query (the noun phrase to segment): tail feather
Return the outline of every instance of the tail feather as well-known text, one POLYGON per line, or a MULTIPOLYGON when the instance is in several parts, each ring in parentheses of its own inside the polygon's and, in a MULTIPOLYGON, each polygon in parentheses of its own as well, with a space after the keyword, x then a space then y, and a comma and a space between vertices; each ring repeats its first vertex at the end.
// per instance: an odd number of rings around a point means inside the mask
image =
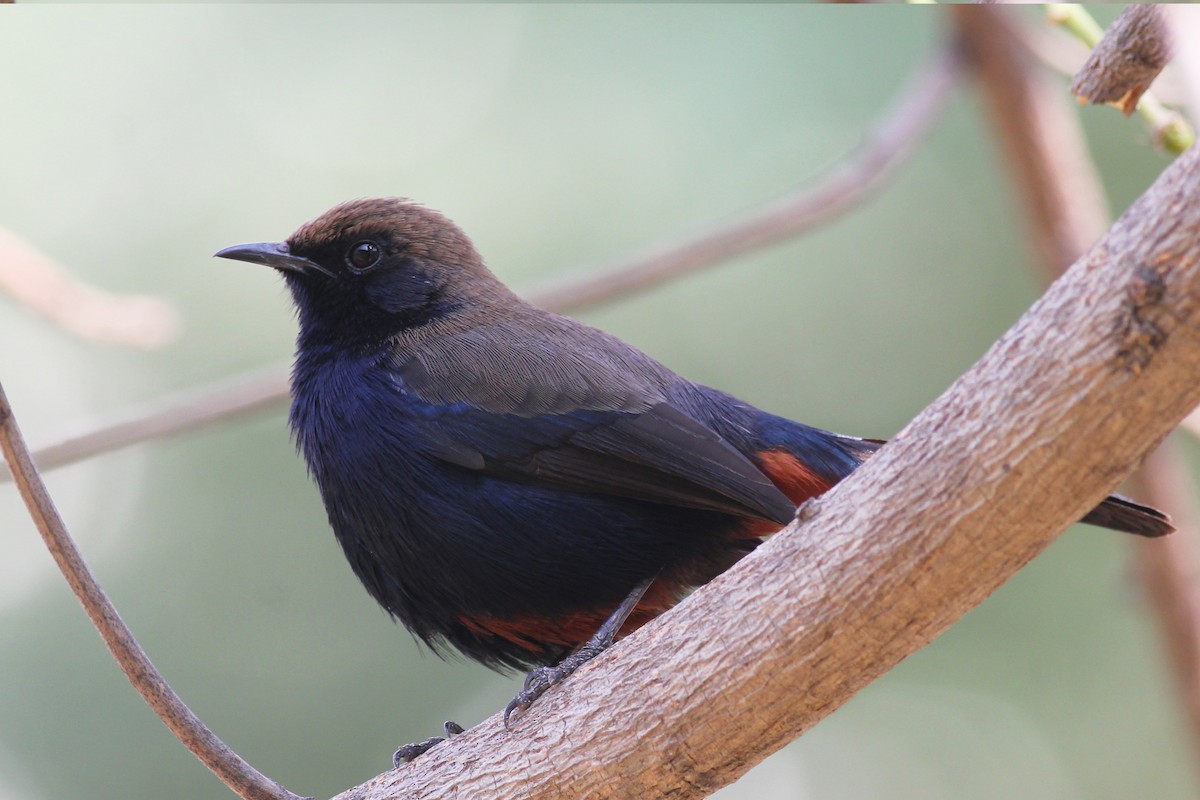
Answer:
POLYGON ((1175 531, 1169 516, 1157 509, 1137 503, 1125 497, 1114 494, 1105 499, 1094 509, 1082 518, 1082 522, 1119 531, 1147 537, 1159 537, 1175 531))

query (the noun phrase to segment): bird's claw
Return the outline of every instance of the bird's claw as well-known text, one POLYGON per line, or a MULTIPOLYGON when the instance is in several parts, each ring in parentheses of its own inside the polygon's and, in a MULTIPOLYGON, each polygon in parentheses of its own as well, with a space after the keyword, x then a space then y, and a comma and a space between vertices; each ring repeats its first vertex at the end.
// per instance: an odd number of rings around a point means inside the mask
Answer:
POLYGON ((393 766, 398 767, 404 764, 411 762, 445 740, 445 737, 435 736, 419 742, 407 744, 400 747, 396 750, 393 756, 393 766))
POLYGON ((405 745, 397 749, 393 756, 393 767, 398 767, 402 764, 411 762, 442 742, 450 739, 466 730, 456 722, 447 720, 443 725, 445 735, 432 737, 420 742, 405 745))
POLYGON ((574 670, 560 667, 540 666, 530 671, 525 678, 522 690, 509 702, 504 711, 503 722, 506 730, 510 729, 510 721, 514 712, 524 713, 550 688, 568 677, 574 670))
MULTIPOLYGON (((613 635, 608 622, 594 637, 554 666, 539 666, 530 671, 526 676, 522 689, 505 708, 503 719, 505 729, 510 730, 510 720, 515 711, 525 712, 550 688, 562 682, 572 675, 581 667, 603 652, 612 644, 613 635)), ((631 608, 642 595, 651 582, 647 581, 625 602, 631 608)), ((620 616, 615 629, 627 617, 628 609, 624 609, 617 612, 620 616)))

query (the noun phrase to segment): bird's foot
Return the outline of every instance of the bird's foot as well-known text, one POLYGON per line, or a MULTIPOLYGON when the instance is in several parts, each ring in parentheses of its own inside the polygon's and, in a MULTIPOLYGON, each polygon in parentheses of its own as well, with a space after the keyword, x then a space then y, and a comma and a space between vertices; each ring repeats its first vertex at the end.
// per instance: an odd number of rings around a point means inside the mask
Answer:
POLYGON ((432 737, 423 741, 402 746, 396 750, 393 756, 393 767, 398 767, 402 764, 411 762, 442 742, 464 732, 464 728, 453 721, 446 721, 443 726, 445 735, 432 737))
POLYGON ((565 680, 582 666, 606 650, 614 641, 620 629, 655 579, 649 578, 638 584, 613 611, 600 628, 587 642, 554 666, 539 666, 527 674, 522 689, 504 709, 503 722, 506 730, 510 728, 510 720, 515 711, 525 712, 551 687, 565 680))
POLYGON ((503 718, 505 728, 509 729, 511 719, 514 713, 519 712, 518 717, 526 711, 550 688, 564 681, 586 663, 604 651, 611 643, 611 639, 599 642, 594 639, 553 666, 539 666, 528 673, 522 689, 505 708, 503 718))

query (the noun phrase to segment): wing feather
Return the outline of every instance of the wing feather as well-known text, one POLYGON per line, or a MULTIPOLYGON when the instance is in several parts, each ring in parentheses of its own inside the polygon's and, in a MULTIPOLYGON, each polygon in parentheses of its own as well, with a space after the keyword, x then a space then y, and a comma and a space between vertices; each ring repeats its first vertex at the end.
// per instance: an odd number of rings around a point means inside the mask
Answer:
POLYGON ((436 423, 437 434, 432 439, 434 455, 445 461, 505 479, 570 490, 609 494, 660 503, 712 510, 755 519, 766 519, 784 524, 793 518, 795 507, 753 463, 716 434, 668 404, 662 402, 641 413, 592 411, 533 417, 502 415, 466 407, 444 415, 436 423))

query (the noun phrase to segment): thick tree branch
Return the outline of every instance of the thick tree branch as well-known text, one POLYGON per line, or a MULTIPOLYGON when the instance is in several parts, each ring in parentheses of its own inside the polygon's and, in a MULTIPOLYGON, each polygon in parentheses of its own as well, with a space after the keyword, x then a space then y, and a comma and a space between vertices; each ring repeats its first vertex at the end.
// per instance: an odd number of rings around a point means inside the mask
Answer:
POLYGON ((260 773, 224 744, 183 702, 167 683, 141 648, 90 570, 72 539, 32 461, 4 391, 0 385, 0 446, 31 516, 56 562, 120 667, 148 704, 182 743, 232 789, 246 800, 297 800, 301 799, 260 773))
MULTIPOLYGON (((1021 204, 1039 246, 1042 270, 1047 282, 1057 279, 1108 227, 1107 204, 1077 115, 1068 111, 1067 97, 1025 55, 1028 33, 1006 9, 959 9, 955 17, 967 51, 972 55, 989 104, 990 115, 1016 177, 1021 204), (1057 204, 1070 206, 1055 213, 1057 204)), ((1132 479, 1135 497, 1172 513, 1179 532, 1164 542, 1141 540, 1133 543, 1138 576, 1161 632, 1192 735, 1194 753, 1200 752, 1200 587, 1194 582, 1200 570, 1194 550, 1199 532, 1195 524, 1200 515, 1193 497, 1178 488, 1186 482, 1182 461, 1167 441, 1132 479)))
POLYGON ((508 734, 495 716, 426 757, 340 795, 340 800, 444 797, 449 786, 460 796, 621 798, 651 796, 700 797, 733 780, 804 731, 974 607, 1105 495, 1200 401, 1200 172, 1200 153, 1183 154, 1097 244, 977 364, 862 468, 802 511, 800 520, 723 575, 612 649, 546 697, 508 734))

